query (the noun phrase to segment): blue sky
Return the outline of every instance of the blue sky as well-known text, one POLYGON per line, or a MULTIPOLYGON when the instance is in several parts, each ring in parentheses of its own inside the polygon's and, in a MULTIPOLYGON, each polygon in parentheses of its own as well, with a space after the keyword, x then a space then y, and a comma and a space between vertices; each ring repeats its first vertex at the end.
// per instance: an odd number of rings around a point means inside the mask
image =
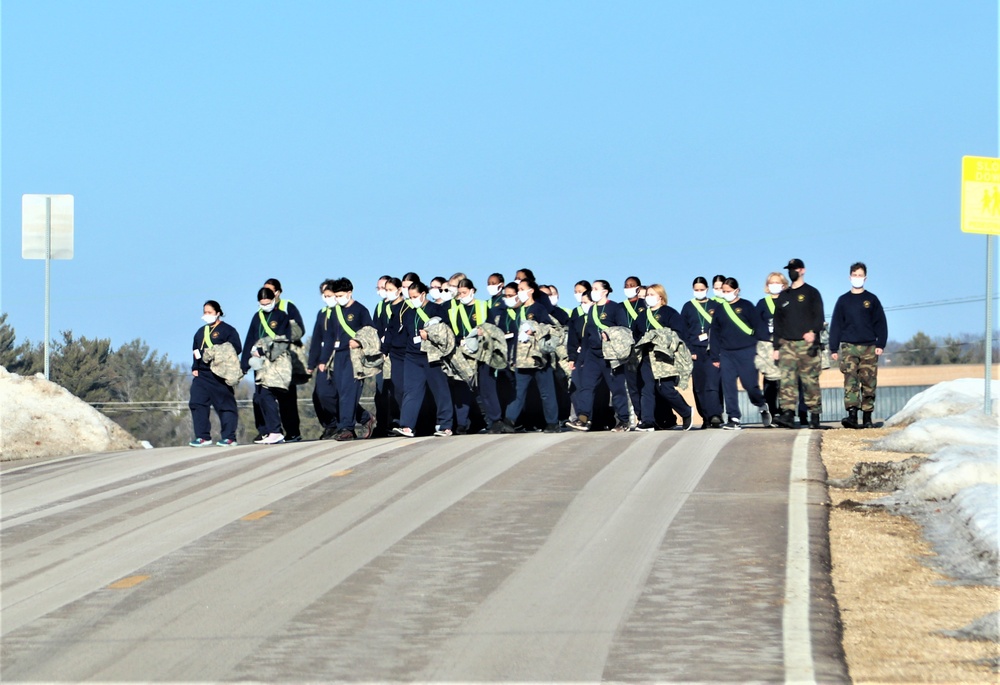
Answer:
MULTIPOLYGON (((321 304, 317 286, 323 278, 347 275, 356 285, 356 299, 373 306, 376 277, 413 270, 425 278, 466 271, 485 295, 486 275, 527 266, 567 294, 577 279, 607 278, 619 292, 626 275, 664 284, 674 307, 689 297, 692 277, 722 273, 739 278, 745 297, 760 298, 766 274, 799 256, 831 309, 855 260, 868 262, 870 288, 889 307, 985 296, 986 237, 959 232, 961 156, 998 156, 998 6, 992 1, 722 2, 173 2, 5 0, 2 5, 2 221, 0 305, 21 338, 43 338, 44 262, 21 259, 21 194, 68 193, 75 195, 75 258, 52 263, 52 330, 111 339, 114 347, 137 338, 185 363, 205 299, 217 299, 242 335, 256 308, 255 291, 269 277, 278 277, 310 322, 321 304)), ((985 305, 981 302, 889 311, 890 338, 983 332, 985 305)))

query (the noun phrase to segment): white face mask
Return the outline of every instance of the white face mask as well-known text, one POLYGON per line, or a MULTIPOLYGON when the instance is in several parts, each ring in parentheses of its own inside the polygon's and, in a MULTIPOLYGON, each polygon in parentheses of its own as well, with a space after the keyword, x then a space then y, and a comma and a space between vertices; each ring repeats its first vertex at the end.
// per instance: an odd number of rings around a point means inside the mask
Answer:
POLYGON ((472 303, 474 299, 474 291, 466 296, 459 299, 460 303, 464 305, 468 305, 472 303))
POLYGON ((776 295, 781 293, 784 287, 782 283, 768 283, 767 288, 768 292, 773 295, 776 295))
POLYGON ((598 303, 603 300, 606 295, 603 291, 592 290, 590 296, 591 294, 591 299, 593 303, 598 303))
POLYGON ((398 297, 401 291, 397 290, 386 290, 385 301, 390 302, 394 302, 398 297))
POLYGON ((660 299, 658 295, 648 295, 645 297, 645 301, 648 306, 653 307, 657 306, 660 303, 660 299))
POLYGON ((440 293, 440 302, 446 302, 451 300, 454 296, 454 292, 449 289, 445 290, 443 289, 440 293))
POLYGON ((721 289, 713 289, 714 297, 718 298, 722 298, 723 297, 723 293, 721 289))
POLYGON ((623 292, 626 298, 630 299, 636 297, 639 288, 630 288, 626 287, 623 292))
POLYGON ((511 309, 515 308, 518 304, 519 298, 515 297, 506 297, 502 299, 505 306, 511 309))
POLYGON ((736 290, 728 292, 722 292, 722 298, 727 302, 732 302, 736 300, 737 296, 737 292, 736 290))
POLYGON ((336 304, 342 307, 346 306, 350 300, 350 296, 341 296, 336 298, 336 304))
POLYGON ((441 300, 441 296, 442 294, 440 288, 430 288, 428 295, 429 299, 436 302, 441 300))
POLYGON ((529 299, 531 292, 530 290, 518 290, 517 296, 520 302, 524 303, 529 299))
POLYGON ((219 316, 216 314, 204 314, 201 318, 205 323, 209 325, 214 324, 218 320, 219 316))
POLYGON ((515 284, 519 284, 520 283, 522 279, 515 278, 514 281, 515 284))
POLYGON ((412 308, 420 308, 423 303, 421 296, 416 296, 418 297, 408 299, 407 302, 412 308))
POLYGON ((593 303, 584 303, 580 306, 582 306, 584 313, 589 312, 589 311, 593 305, 593 303))
POLYGON ((851 276, 850 280, 852 288, 859 289, 863 287, 867 277, 855 277, 851 276))
POLYGON ((332 307, 336 305, 336 298, 333 296, 323 296, 323 301, 326 307, 332 307))
POLYGON ((707 289, 702 291, 693 291, 694 298, 698 300, 703 300, 707 298, 707 289))
POLYGON ((575 292, 574 295, 575 299, 578 303, 582 303, 582 301, 584 293, 579 292, 575 292))
POLYGON ((380 288, 381 289, 377 289, 377 297, 380 299, 384 300, 388 298, 387 291, 386 289, 380 288))
POLYGON ((549 297, 550 302, 552 306, 557 306, 558 304, 558 300, 559 300, 558 296, 553 295, 549 297))
POLYGON ((266 313, 273 311, 275 307, 275 304, 272 300, 272 303, 268 305, 261 305, 260 309, 266 313))
POLYGON ((487 290, 490 297, 495 297, 500 292, 502 288, 502 284, 487 285, 487 290))

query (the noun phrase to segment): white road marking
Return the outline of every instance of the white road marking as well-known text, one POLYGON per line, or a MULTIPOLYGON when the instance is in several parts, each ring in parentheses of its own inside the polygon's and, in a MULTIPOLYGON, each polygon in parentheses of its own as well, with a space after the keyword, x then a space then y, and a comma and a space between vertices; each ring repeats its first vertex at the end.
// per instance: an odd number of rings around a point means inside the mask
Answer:
POLYGON ((815 683, 815 677, 810 628, 810 568, 809 527, 807 507, 807 461, 811 432, 802 432, 796 437, 793 447, 789 483, 788 514, 788 538, 786 558, 786 589, 782 620, 785 681, 789 683, 815 683))

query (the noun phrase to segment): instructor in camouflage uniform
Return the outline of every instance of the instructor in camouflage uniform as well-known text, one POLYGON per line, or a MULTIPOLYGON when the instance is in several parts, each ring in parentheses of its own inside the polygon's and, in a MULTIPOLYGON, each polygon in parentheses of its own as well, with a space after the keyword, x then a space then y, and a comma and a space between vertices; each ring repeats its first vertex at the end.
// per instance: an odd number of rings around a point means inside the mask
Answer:
POLYGON ((832 359, 839 362, 841 371, 844 375, 845 405, 848 415, 841 422, 845 428, 873 428, 872 413, 874 409, 878 360, 882 354, 887 340, 887 323, 884 310, 878 298, 864 288, 868 270, 864 263, 858 262, 851 265, 850 272, 851 290, 839 297, 833 311, 831 322, 829 347, 832 359), (862 424, 858 422, 858 407, 863 411, 862 424))
POLYGON ((804 402, 810 414, 809 428, 820 429, 821 397, 819 378, 821 370, 820 341, 824 314, 822 298, 817 289, 805 283, 805 266, 801 259, 791 259, 786 266, 791 286, 780 294, 775 302, 776 308, 773 321, 773 335, 774 357, 778 362, 781 377, 779 395, 780 415, 774 418, 774 424, 788 428, 794 428, 794 410, 798 397, 798 384, 801 379, 804 402))

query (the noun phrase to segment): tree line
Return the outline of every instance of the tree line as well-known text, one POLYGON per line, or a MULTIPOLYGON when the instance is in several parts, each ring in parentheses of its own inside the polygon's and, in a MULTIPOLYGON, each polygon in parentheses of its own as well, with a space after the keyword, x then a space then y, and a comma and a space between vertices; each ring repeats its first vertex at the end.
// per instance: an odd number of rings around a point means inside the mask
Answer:
MULTIPOLYGON (((187 403, 190 395, 191 373, 187 366, 173 362, 138 338, 113 349, 109 339, 77 337, 67 330, 52 342, 50 354, 50 379, 80 399, 95 406, 139 440, 146 440, 156 447, 186 445, 191 438, 192 426, 187 403)), ((889 341, 881 361, 895 366, 984 363, 985 342, 982 336, 968 335, 932 338, 921 331, 904 343, 889 341)), ((43 343, 18 342, 13 327, 7 324, 7 314, 0 314, 0 366, 23 377, 44 371, 43 343)), ((252 381, 245 379, 235 390, 240 408, 238 442, 245 445, 256 436, 251 400, 253 391, 252 381)), ((303 438, 317 438, 321 432, 310 400, 313 386, 311 382, 298 388, 299 405, 303 438)), ((1000 363, 1000 334, 994 334, 994 363, 1000 363)), ((218 434, 217 416, 212 412, 213 433, 218 434)))

